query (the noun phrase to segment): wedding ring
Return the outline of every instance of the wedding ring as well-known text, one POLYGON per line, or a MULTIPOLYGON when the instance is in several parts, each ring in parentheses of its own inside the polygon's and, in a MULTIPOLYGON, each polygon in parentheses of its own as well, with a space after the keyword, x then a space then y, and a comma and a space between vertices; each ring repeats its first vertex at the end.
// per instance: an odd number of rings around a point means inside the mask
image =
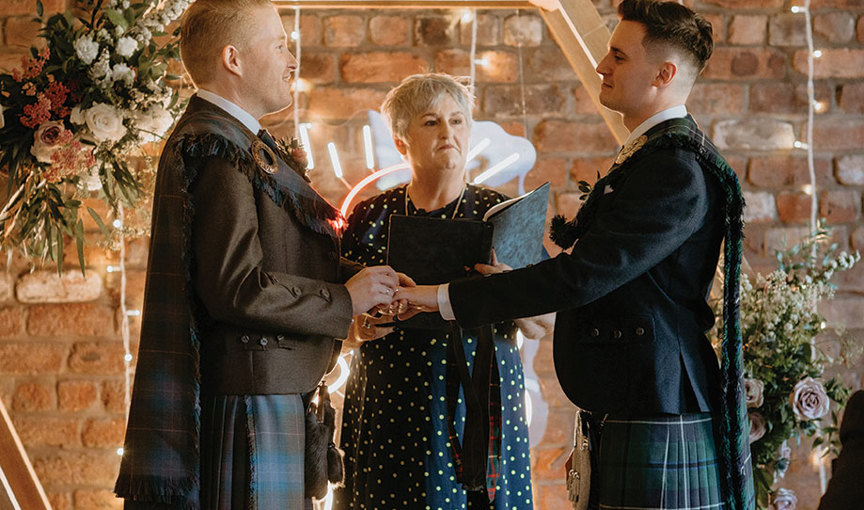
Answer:
POLYGON ((370 329, 372 326, 369 321, 369 317, 368 315, 364 315, 363 321, 362 323, 362 327, 366 329, 370 329))

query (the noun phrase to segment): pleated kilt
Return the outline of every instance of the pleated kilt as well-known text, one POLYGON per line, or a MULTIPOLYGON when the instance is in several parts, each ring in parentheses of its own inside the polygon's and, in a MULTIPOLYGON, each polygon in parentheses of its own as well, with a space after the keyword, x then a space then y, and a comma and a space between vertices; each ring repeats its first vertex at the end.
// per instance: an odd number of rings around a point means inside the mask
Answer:
POLYGON ((592 493, 597 490, 597 497, 590 498, 600 509, 637 510, 703 510, 724 508, 721 492, 719 468, 716 452, 712 418, 709 413, 630 419, 607 418, 601 432, 596 477, 592 475, 592 493))

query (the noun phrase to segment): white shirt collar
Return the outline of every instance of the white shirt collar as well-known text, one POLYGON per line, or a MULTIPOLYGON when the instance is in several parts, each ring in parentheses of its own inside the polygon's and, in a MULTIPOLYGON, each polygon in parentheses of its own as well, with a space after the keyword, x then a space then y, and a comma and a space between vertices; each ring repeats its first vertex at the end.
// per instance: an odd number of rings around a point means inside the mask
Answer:
POLYGON ((212 92, 199 88, 196 93, 198 97, 211 103, 224 110, 240 122, 253 133, 257 135, 261 128, 260 122, 249 113, 234 103, 212 92))
POLYGON ((623 145, 625 147, 631 142, 641 136, 656 125, 671 119, 682 118, 686 117, 688 113, 685 105, 678 105, 671 108, 658 112, 647 119, 634 129, 623 145))

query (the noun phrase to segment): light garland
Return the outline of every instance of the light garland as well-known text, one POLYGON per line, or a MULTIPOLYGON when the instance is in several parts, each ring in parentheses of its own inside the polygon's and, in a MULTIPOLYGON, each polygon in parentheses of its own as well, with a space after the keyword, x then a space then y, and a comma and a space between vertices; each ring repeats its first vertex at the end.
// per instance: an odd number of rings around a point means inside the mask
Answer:
POLYGON ((791 13, 804 14, 805 22, 805 35, 808 53, 807 60, 807 70, 808 74, 807 85, 807 122, 805 130, 805 142, 796 140, 792 147, 806 151, 810 184, 802 187, 802 191, 811 197, 809 225, 809 230, 814 231, 817 225, 818 203, 813 144, 814 118, 816 110, 822 111, 827 107, 823 103, 819 103, 815 100, 814 71, 815 66, 814 60, 822 56, 821 50, 815 50, 812 32, 812 18, 810 10, 810 0, 805 0, 803 6, 791 6, 791 13))

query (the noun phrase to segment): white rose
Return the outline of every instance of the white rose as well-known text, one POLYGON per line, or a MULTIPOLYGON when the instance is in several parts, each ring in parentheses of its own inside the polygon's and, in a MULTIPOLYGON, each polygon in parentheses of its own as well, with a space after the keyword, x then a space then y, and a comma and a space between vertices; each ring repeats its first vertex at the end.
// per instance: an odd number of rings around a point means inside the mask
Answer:
POLYGON ((124 82, 126 86, 131 86, 134 81, 135 77, 134 71, 130 67, 124 63, 119 63, 114 65, 112 72, 111 79, 115 82, 120 81, 124 82))
POLYGON ((752 412, 748 414, 750 423, 749 442, 751 444, 760 439, 766 434, 766 424, 763 416, 757 412, 752 412))
POLYGON ((127 130, 122 122, 122 118, 119 113, 113 106, 102 103, 94 103, 93 106, 84 112, 85 122, 97 141, 101 142, 107 140, 118 141, 126 134, 127 130))
POLYGON ((117 42, 116 47, 116 51, 120 56, 125 57, 131 57, 138 47, 138 43, 135 39, 131 37, 126 36, 120 38, 117 42))
POLYGON ((84 118, 83 113, 79 105, 72 108, 70 114, 69 119, 73 124, 82 125, 86 122, 84 118))
POLYGON ((822 384, 809 377, 807 377, 796 384, 790 397, 790 403, 793 409, 794 414, 798 420, 811 420, 820 418, 824 416, 828 413, 830 404, 829 399, 822 384))
POLYGON ((775 510, 795 510, 797 503, 797 498, 794 491, 783 488, 779 488, 773 498, 773 505, 775 510))
POLYGON ((757 408, 762 405, 764 397, 763 396, 764 384, 761 380, 755 379, 744 379, 744 387, 745 391, 747 408, 757 408))
POLYGON ((81 61, 87 65, 90 65, 97 57, 99 49, 99 44, 93 41, 90 36, 82 36, 75 40, 73 45, 77 55, 81 61))
POLYGON ((159 140, 170 128, 174 122, 174 118, 170 111, 166 110, 161 104, 158 103, 153 105, 144 112, 136 112, 134 115, 135 127, 139 132, 139 137, 142 143, 147 143, 159 140))
POLYGON ((60 147, 60 137, 64 130, 64 124, 60 121, 48 121, 42 123, 34 133, 34 142, 29 152, 40 162, 45 163, 52 163, 51 156, 60 147))
POLYGON ((778 450, 778 458, 775 467, 775 477, 784 478, 787 470, 791 461, 791 449, 788 445, 787 441, 784 440, 778 450))

